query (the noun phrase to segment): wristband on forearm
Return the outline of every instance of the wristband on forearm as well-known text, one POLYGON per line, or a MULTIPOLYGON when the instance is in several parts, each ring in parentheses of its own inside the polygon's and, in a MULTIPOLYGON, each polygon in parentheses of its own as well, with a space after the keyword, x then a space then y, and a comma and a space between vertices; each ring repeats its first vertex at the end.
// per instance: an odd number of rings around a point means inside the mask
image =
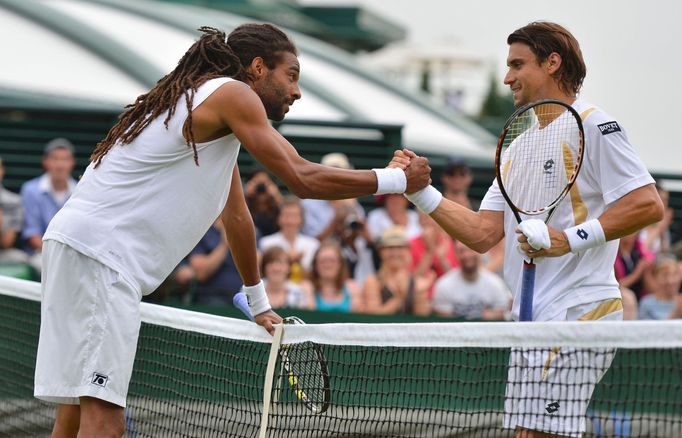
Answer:
POLYGON ((377 179, 377 190, 374 194, 379 195, 393 193, 404 193, 407 186, 407 181, 405 173, 401 168, 376 168, 371 170, 375 172, 377 179))
POLYGON ((421 190, 411 194, 405 194, 406 198, 416 206, 423 212, 430 215, 439 205, 443 197, 443 196, 437 189, 430 185, 421 190))
POLYGON ((254 316, 267 311, 271 309, 264 285, 262 280, 258 283, 251 286, 243 286, 243 290, 247 298, 248 304, 252 314, 254 316))
POLYGON ((606 242, 604 231, 598 219, 591 219, 591 220, 564 230, 570 246, 571 252, 576 253, 602 245, 606 242))

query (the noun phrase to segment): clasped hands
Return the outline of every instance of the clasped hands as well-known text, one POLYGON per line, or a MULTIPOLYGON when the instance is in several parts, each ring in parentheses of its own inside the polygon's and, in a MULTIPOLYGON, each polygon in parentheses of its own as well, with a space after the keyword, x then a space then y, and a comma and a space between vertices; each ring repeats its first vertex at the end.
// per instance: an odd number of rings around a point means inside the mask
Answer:
POLYGON ((413 193, 422 189, 431 184, 431 169, 428 163, 428 159, 424 157, 419 156, 412 151, 407 149, 396 150, 392 159, 387 166, 389 168, 399 168, 405 171, 407 182, 405 193, 413 193))

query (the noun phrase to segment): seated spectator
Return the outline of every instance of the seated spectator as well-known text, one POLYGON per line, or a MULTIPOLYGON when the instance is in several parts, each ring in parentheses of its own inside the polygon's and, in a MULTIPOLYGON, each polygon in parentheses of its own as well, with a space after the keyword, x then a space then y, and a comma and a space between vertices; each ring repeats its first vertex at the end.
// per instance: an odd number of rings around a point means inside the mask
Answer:
POLYGON ((188 256, 188 264, 194 275, 192 302, 197 304, 218 305, 231 305, 233 295, 241 290, 242 281, 230 252, 229 245, 224 230, 224 226, 219 217, 213 224, 188 256))
MULTIPOLYGON (((302 230, 303 234, 316 238, 321 241, 334 237, 336 232, 351 215, 362 221, 365 219, 365 212, 363 208, 356 199, 337 200, 333 201, 312 199, 303 199, 302 204, 304 212, 304 222, 302 230)), ((352 169, 353 167, 345 154, 336 152, 327 154, 321 158, 321 164, 332 167, 344 169, 352 169)))
POLYGON ((441 177, 441 181, 443 185, 443 196, 451 200, 472 210, 477 211, 480 204, 480 202, 469 197, 469 189, 473 181, 473 175, 470 169, 464 160, 455 158, 448 161, 441 177))
POLYGON ((258 238, 272 234, 278 231, 277 219, 279 212, 279 207, 282 202, 282 196, 277 186, 272 180, 266 171, 261 170, 254 173, 244 186, 244 193, 247 204, 252 215, 258 238))
POLYGON ((461 242, 455 242, 455 250, 460 266, 450 271, 437 280, 434 290, 433 303, 434 312, 441 316, 460 316, 470 319, 499 320, 506 319, 509 312, 512 298, 511 294, 501 278, 495 274, 481 267, 481 255, 469 248, 461 242))
POLYGON ((75 166, 74 149, 72 143, 63 138, 57 138, 47 143, 44 149, 42 163, 45 173, 24 183, 21 189, 21 195, 24 212, 24 219, 22 237, 27 245, 27 251, 33 254, 30 259, 30 264, 40 273, 41 265, 42 238, 50 221, 67 201, 76 185, 76 181, 70 176, 75 166))
POLYGON ((654 260, 655 254, 645 249, 637 233, 621 237, 619 242, 619 246, 614 268, 616 278, 620 286, 633 290, 639 302, 648 292, 647 287, 651 280, 651 270, 654 260))
POLYGON ((680 287, 682 284, 682 272, 679 264, 673 255, 662 253, 657 258, 653 270, 654 287, 652 293, 642 298, 639 305, 639 319, 651 319, 656 320, 673 319, 682 317, 679 307, 682 302, 680 298, 680 287))
POLYGON ((14 247, 18 236, 22 228, 23 220, 23 210, 20 196, 4 188, 1 183, 4 177, 5 171, 1 157, 0 160, 0 262, 28 263, 28 254, 14 247))
POLYGON ((424 275, 430 270, 434 271, 438 279, 451 269, 460 265, 455 254, 453 241, 449 234, 444 230, 428 215, 422 212, 418 212, 419 216, 419 222, 422 229, 422 234, 410 240, 410 247, 412 258, 412 271, 417 275, 424 275))
POLYGON ((364 285, 364 292, 367 312, 377 314, 402 314, 429 315, 431 308, 428 293, 436 274, 431 271, 422 276, 414 276, 410 270, 412 261, 408 241, 403 227, 390 227, 383 232, 377 244, 381 264, 379 269, 375 275, 368 276, 364 285))
POLYGON ((368 213, 367 220, 367 226, 370 235, 375 241, 379 239, 384 230, 397 226, 401 227, 405 230, 408 240, 418 236, 422 233, 418 215, 415 210, 408 208, 410 204, 408 200, 401 194, 387 194, 375 197, 380 206, 368 213))
POLYGON ((304 235, 300 232, 303 221, 303 211, 298 198, 290 195, 285 197, 279 209, 277 221, 280 231, 267 236, 262 237, 259 242, 259 250, 264 251, 275 246, 283 248, 288 254, 292 267, 292 275, 291 280, 299 284, 311 269, 313 256, 319 245, 319 241, 313 237, 304 235))
POLYGON ((308 286, 313 293, 315 300, 315 308, 319 311, 354 312, 359 312, 363 310, 363 305, 360 288, 349 276, 347 266, 343 258, 339 243, 333 240, 325 240, 320 245, 314 257, 308 286))
POLYGON ((312 292, 309 288, 305 288, 288 280, 291 269, 291 265, 289 257, 286 251, 282 248, 278 246, 273 246, 264 251, 261 258, 260 265, 261 275, 270 304, 274 308, 288 308, 311 309, 315 308, 314 298, 312 292))

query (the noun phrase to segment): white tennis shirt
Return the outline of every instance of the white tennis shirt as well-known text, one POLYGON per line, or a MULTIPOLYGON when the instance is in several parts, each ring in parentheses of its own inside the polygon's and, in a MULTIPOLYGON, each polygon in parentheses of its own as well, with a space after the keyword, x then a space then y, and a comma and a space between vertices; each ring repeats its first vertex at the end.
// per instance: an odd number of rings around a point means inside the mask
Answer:
MULTIPOLYGON (((633 190, 655 182, 646 168, 636 155, 620 125, 609 114, 578 98, 572 105, 582 118, 585 134, 585 151, 581 170, 571 192, 560 202, 548 225, 560 231, 599 216, 613 203, 633 190)), ((618 247, 618 240, 612 240, 601 246, 576 254, 570 253, 563 256, 535 259, 536 271, 533 316, 533 320, 544 321, 551 320, 569 307, 606 299, 621 298, 614 272, 614 263, 618 247)), ((516 232, 517 221, 500 192, 498 184, 494 181, 481 203, 481 210, 504 211, 505 249, 504 278, 514 296, 512 312, 514 318, 518 320, 522 274, 523 256, 518 252, 516 232)), ((531 216, 535 218, 545 219, 545 216, 531 216)))
MULTIPOLYGON (((52 220, 44 236, 44 240, 52 239, 61 242, 117 271, 144 295, 153 292, 200 240, 225 206, 229 192, 232 174, 241 145, 235 135, 231 134, 209 142, 197 143, 199 166, 194 163, 192 147, 188 147, 182 133, 183 125, 188 115, 185 98, 181 97, 176 107, 175 112, 166 129, 163 122, 167 112, 153 120, 143 132, 129 144, 113 146, 96 169, 90 164, 67 202, 52 220)), ((193 110, 222 85, 234 79, 217 78, 208 81, 197 89, 193 102, 193 110)))

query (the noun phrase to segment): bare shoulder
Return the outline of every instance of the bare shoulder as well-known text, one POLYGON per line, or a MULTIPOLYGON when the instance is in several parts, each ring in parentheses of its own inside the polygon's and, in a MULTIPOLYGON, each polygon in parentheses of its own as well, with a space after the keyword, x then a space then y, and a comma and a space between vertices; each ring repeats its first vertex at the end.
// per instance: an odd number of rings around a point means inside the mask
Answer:
POLYGON ((209 107, 218 114, 225 120, 244 119, 251 119, 266 122, 267 118, 262 102, 258 95, 246 84, 240 81, 230 81, 220 86, 206 101, 209 107))

